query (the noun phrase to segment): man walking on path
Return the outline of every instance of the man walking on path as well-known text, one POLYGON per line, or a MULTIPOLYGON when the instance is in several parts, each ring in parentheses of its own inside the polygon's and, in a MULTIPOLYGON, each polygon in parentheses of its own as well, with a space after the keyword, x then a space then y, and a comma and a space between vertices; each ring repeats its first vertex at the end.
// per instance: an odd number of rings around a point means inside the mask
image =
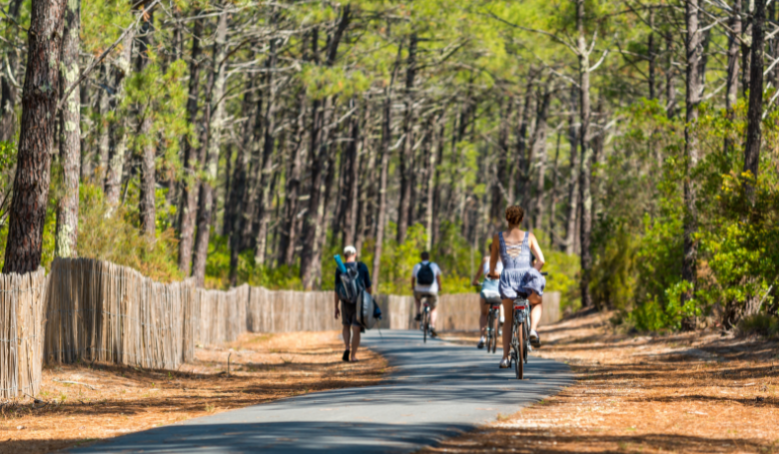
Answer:
MULTIPOLYGON (((338 319, 342 315, 343 335, 345 349, 342 360, 346 362, 357 362, 356 354, 360 343, 361 326, 357 319, 356 306, 355 302, 342 301, 339 296, 338 289, 339 285, 343 285, 341 281, 341 271, 336 267, 335 278, 335 318, 338 319)), ((356 269, 358 273, 361 286, 367 292, 371 295, 371 282, 369 272, 367 266, 362 262, 356 261, 356 251, 355 247, 350 245, 345 247, 343 252, 344 256, 344 264, 347 268, 356 269)))
POLYGON ((430 331, 432 337, 437 337, 435 327, 437 312, 438 294, 441 290, 441 271, 437 264, 429 261, 430 253, 426 251, 421 254, 421 262, 413 267, 411 284, 414 295, 417 315, 415 321, 421 321, 421 314, 420 307, 422 298, 426 296, 430 309, 430 331))

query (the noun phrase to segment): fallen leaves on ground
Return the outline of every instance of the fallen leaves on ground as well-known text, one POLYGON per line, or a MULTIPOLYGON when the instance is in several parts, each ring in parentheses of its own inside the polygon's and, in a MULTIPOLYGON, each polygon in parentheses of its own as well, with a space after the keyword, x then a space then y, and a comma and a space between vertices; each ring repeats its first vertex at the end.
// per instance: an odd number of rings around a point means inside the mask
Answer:
POLYGON ((23 402, 0 404, 0 453, 19 454, 48 452, 223 411, 316 391, 374 384, 381 379, 387 367, 385 361, 374 353, 362 348, 358 363, 342 363, 343 344, 337 332, 246 334, 235 342, 223 346, 197 349, 195 363, 183 365, 178 371, 152 371, 103 364, 85 365, 52 365, 44 368, 42 389, 37 402, 30 399, 23 402), (230 358, 230 375, 226 374, 230 358))
MULTIPOLYGON (((539 329, 544 345, 535 355, 568 362, 578 377, 577 383, 559 394, 510 416, 499 416, 497 421, 478 430, 446 441, 436 447, 425 449, 423 453, 473 453, 477 452, 514 453, 779 453, 779 343, 755 338, 741 339, 715 332, 633 336, 615 333, 608 322, 610 313, 590 313, 539 329)), ((478 336, 457 332, 452 337, 475 346, 478 336)), ((528 366, 532 371, 532 357, 528 366)))

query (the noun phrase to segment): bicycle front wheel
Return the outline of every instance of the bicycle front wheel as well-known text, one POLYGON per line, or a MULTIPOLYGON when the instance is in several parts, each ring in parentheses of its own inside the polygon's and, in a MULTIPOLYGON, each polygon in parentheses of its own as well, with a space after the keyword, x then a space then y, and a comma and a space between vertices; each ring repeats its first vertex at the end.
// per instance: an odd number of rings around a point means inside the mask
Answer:
POLYGON ((495 336, 494 327, 494 316, 491 310, 490 311, 488 317, 487 330, 486 328, 487 334, 487 353, 490 353, 493 346, 495 336))

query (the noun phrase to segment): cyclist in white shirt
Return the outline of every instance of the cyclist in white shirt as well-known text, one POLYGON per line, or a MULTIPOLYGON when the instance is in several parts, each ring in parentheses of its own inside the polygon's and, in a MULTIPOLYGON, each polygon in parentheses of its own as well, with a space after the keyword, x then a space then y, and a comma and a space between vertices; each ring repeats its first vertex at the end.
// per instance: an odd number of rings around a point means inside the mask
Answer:
MULTIPOLYGON (((500 300, 499 283, 498 279, 490 279, 488 276, 490 272, 490 259, 492 244, 491 242, 486 253, 482 258, 482 264, 472 282, 473 286, 481 286, 482 290, 480 293, 480 318, 479 323, 481 336, 477 346, 480 349, 484 348, 486 340, 485 336, 490 306, 487 299, 494 300, 500 300)), ((500 331, 504 322, 504 310, 501 302, 500 308, 499 331, 500 331)), ((496 272, 498 275, 503 271, 502 263, 499 259, 496 265, 496 272)))
POLYGON ((421 299, 426 296, 430 309, 430 331, 432 337, 438 337, 434 328, 436 321, 438 298, 438 294, 441 290, 441 271, 437 264, 429 261, 430 255, 426 251, 421 254, 421 262, 413 267, 411 284, 415 300, 416 312, 416 321, 421 321, 421 299))

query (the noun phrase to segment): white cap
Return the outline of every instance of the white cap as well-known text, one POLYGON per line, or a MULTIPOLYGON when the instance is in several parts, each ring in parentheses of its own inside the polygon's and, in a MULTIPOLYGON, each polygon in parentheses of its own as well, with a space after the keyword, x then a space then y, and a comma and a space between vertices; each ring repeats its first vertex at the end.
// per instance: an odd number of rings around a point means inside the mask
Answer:
POLYGON ((356 251, 357 252, 355 247, 351 245, 345 247, 343 252, 345 256, 347 256, 356 255, 356 251))

